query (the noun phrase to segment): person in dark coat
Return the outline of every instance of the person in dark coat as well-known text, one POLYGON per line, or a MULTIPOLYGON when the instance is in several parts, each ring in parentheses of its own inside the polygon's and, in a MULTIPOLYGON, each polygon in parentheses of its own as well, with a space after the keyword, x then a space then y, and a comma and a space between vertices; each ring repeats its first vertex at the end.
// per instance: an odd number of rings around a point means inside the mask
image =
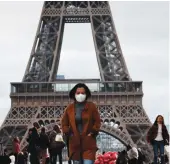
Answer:
POLYGON ((4 155, 2 159, 0 159, 0 162, 2 162, 2 164, 10 164, 11 162, 11 160, 7 152, 7 149, 4 150, 4 155))
POLYGON ((127 151, 123 150, 124 151, 118 152, 118 157, 116 161, 116 164, 128 164, 128 160, 127 151))
POLYGON ((62 150, 64 147, 65 146, 64 143, 60 142, 56 142, 55 139, 56 135, 61 133, 60 129, 59 129, 58 125, 55 125, 52 132, 50 134, 49 138, 50 142, 50 146, 49 150, 50 154, 50 160, 51 164, 56 164, 57 159, 57 155, 59 159, 59 163, 62 164, 62 150))
POLYGON ((28 151, 30 154, 30 163, 33 164, 40 164, 39 159, 39 149, 40 151, 39 144, 40 146, 39 141, 39 136, 37 130, 35 122, 33 125, 35 126, 31 129, 29 129, 29 134, 27 140, 28 144, 29 142, 28 147, 28 151))
POLYGON ((27 150, 24 151, 24 156, 26 164, 28 163, 28 157, 29 155, 27 150))
POLYGON ((143 163, 145 160, 145 156, 140 148, 138 148, 138 153, 139 155, 138 160, 138 164, 143 164, 143 163))
POLYGON ((156 118, 155 122, 154 123, 150 129, 149 130, 147 135, 147 139, 148 143, 149 143, 153 146, 154 154, 154 164, 157 164, 158 156, 158 149, 160 150, 161 162, 161 164, 164 164, 165 160, 164 159, 164 147, 165 145, 169 145, 169 134, 166 127, 164 123, 164 119, 162 115, 158 115, 156 118))
POLYGON ((25 157, 23 152, 20 152, 18 155, 18 159, 17 164, 26 164, 26 162, 25 157))
POLYGON ((40 156, 42 159, 42 164, 45 164, 46 161, 47 149, 49 146, 49 139, 45 131, 45 130, 44 126, 41 130, 40 137, 40 156))

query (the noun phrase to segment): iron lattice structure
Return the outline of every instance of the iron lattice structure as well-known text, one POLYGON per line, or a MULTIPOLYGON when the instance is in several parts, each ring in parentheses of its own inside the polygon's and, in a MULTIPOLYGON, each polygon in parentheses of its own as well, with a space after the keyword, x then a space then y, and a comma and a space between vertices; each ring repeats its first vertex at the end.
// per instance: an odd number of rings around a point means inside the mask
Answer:
POLYGON ((70 102, 68 95, 69 90, 78 82, 83 82, 88 85, 92 92, 91 100, 97 104, 101 116, 102 122, 101 131, 111 135, 120 141, 125 145, 129 144, 133 145, 135 144, 142 149, 147 156, 147 160, 148 162, 152 161, 152 152, 151 148, 146 142, 146 134, 151 124, 151 123, 142 105, 142 99, 143 95, 142 86, 142 82, 136 82, 131 80, 121 49, 115 28, 109 4, 107 1, 46 1, 44 3, 35 39, 28 64, 22 82, 18 83, 11 83, 11 91, 10 95, 11 99, 11 108, 2 125, 0 131, 0 140, 6 146, 10 148, 12 137, 17 136, 21 137, 21 146, 23 150, 27 144, 26 139, 28 130, 32 125, 33 122, 37 122, 39 127, 46 126, 48 133, 56 123, 60 124, 60 120, 65 108, 70 102), (101 79, 90 79, 78 80, 73 79, 61 80, 56 80, 56 76, 59 64, 61 48, 65 23, 91 23, 92 32, 101 79))
POLYGON ((61 1, 56 2, 45 2, 43 8, 36 35, 30 58, 26 70, 23 81, 32 82, 46 82, 53 81, 56 76, 59 64, 60 54, 63 36, 65 23, 91 23, 92 30, 96 52, 101 78, 104 81, 127 80, 131 80, 124 60, 112 18, 111 11, 109 7, 109 3, 105 1, 101 2, 97 1, 93 1, 89 2, 85 1, 74 1, 76 2, 68 1, 63 2, 61 1))

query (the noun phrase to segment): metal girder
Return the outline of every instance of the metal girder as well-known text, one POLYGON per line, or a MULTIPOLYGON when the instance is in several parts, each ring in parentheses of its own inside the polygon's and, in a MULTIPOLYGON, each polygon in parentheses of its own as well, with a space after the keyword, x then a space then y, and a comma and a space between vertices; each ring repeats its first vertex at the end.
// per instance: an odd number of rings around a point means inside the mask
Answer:
POLYGON ((62 41, 64 30, 64 23, 91 23, 92 32, 96 53, 97 60, 102 81, 108 81, 125 80, 123 81, 131 80, 123 56, 118 39, 115 27, 113 21, 108 1, 59 1, 55 2, 51 1, 46 1, 44 4, 41 15, 39 24, 31 54, 24 76, 23 81, 32 82, 44 82, 55 81, 56 76, 59 64, 60 56, 62 41))

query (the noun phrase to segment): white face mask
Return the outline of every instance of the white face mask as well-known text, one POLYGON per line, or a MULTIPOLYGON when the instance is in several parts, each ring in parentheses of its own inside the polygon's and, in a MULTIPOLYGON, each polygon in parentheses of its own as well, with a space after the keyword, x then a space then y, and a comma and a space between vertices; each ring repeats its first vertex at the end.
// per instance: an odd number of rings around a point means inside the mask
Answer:
POLYGON ((78 102, 84 102, 86 98, 86 94, 76 94, 75 97, 77 101, 78 102))

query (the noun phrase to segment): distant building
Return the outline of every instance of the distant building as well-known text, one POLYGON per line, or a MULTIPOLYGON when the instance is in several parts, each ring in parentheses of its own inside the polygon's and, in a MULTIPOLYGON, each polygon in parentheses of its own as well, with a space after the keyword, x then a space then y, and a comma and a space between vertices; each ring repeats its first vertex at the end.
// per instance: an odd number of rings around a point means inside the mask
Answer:
POLYGON ((56 75, 56 79, 61 79, 59 80, 65 79, 65 76, 63 75, 56 75))

